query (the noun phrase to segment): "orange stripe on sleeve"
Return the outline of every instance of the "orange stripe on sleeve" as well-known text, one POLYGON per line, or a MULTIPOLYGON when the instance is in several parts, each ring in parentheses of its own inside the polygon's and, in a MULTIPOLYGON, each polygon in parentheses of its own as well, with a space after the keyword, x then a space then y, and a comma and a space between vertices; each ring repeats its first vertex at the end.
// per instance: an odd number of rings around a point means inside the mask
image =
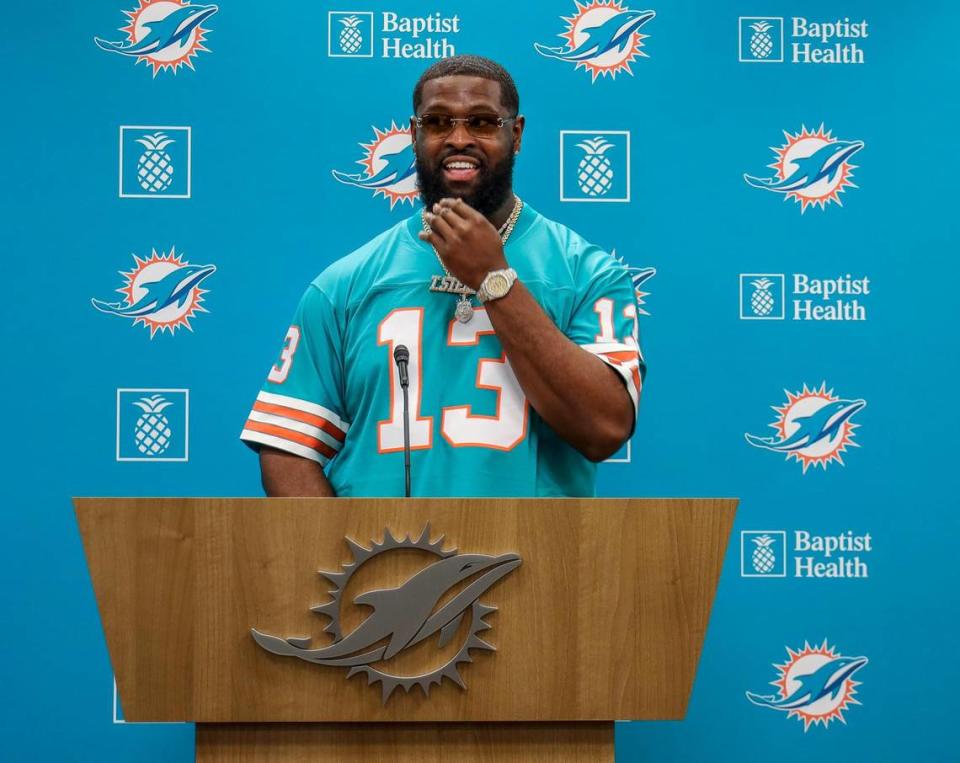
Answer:
POLYGON ((614 361, 620 363, 628 362, 637 359, 638 355, 637 351, 630 350, 632 351, 620 351, 602 352, 597 354, 604 356, 603 357, 614 361))
POLYGON ((318 416, 288 407, 256 401, 253 406, 253 410, 299 421, 316 426, 343 443, 345 439, 345 433, 329 421, 318 416))
POLYGON ((333 458, 337 452, 327 444, 317 439, 296 431, 273 425, 248 419, 245 427, 250 430, 272 435, 284 439, 301 444, 314 450, 329 458, 333 458))

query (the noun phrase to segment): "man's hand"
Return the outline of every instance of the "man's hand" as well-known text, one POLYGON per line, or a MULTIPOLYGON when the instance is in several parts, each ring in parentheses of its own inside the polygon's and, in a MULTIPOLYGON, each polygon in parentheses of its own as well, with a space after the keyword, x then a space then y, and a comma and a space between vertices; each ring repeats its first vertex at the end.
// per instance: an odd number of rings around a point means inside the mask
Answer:
POLYGON ((460 199, 445 198, 433 206, 432 211, 425 211, 425 219, 432 229, 429 233, 421 230, 419 237, 433 245, 449 271, 465 285, 476 290, 490 271, 508 268, 498 230, 481 214, 460 199))

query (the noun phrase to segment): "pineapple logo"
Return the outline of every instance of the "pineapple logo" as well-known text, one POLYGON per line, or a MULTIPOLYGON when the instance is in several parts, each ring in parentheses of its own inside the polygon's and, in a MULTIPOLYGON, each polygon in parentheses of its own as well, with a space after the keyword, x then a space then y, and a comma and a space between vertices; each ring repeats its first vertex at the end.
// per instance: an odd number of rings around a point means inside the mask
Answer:
POLYGON ((562 201, 628 202, 630 183, 630 136, 628 131, 592 131, 570 130, 560 132, 561 146, 560 189, 562 201))
POLYGON ((120 127, 119 165, 119 194, 120 198, 183 199, 191 198, 192 130, 190 126, 150 126, 124 125, 120 127))
POLYGON ((740 48, 739 57, 740 62, 783 62, 783 19, 779 17, 739 17, 740 48))
POLYGON ((188 461, 188 433, 189 389, 117 389, 117 433, 116 452, 118 461, 188 461))
POLYGON ((775 303, 774 299, 769 290, 774 283, 766 278, 761 278, 750 282, 754 289, 751 298, 751 308, 754 314, 761 317, 767 317, 772 311, 775 303))
POLYGON ((741 577, 786 577, 786 531, 741 531, 741 577))
POLYGON ((785 276, 781 274, 762 274, 748 273, 739 275, 740 283, 740 318, 747 320, 784 320, 785 292, 785 276))
POLYGON ((134 437, 137 450, 143 455, 152 457, 162 455, 169 446, 172 433, 167 417, 163 414, 163 410, 174 404, 158 394, 134 402, 133 405, 142 410, 142 414, 138 418, 135 425, 134 437))
POLYGON ((328 57, 373 57, 373 13, 356 11, 341 12, 337 11, 328 11, 328 57))
POLYGON ((349 55, 355 54, 361 47, 363 40, 362 34, 357 27, 360 23, 360 19, 353 15, 338 20, 344 27, 339 34, 339 39, 340 49, 345 53, 349 55))
POLYGON ((192 4, 187 0, 138 0, 137 7, 130 11, 123 11, 129 22, 118 30, 126 34, 125 41, 115 42, 95 37, 94 42, 103 50, 133 58, 136 64, 141 62, 151 66, 154 78, 159 71, 169 70, 176 74, 183 65, 194 69, 193 60, 200 51, 210 52, 202 44, 210 30, 203 26, 204 22, 219 10, 217 5, 192 4))
POLYGON ((752 542, 757 545, 752 554, 752 563, 754 570, 761 574, 765 574, 771 571, 775 565, 776 557, 770 547, 773 543, 773 539, 766 535, 752 539, 752 542))
POLYGON ((617 0, 594 0, 586 4, 575 0, 576 12, 569 17, 560 17, 566 24, 566 29, 558 35, 564 42, 564 46, 550 46, 534 42, 534 49, 543 56, 573 63, 576 69, 583 68, 589 72, 593 82, 602 77, 615 78, 618 73, 624 72, 633 75, 630 64, 639 57, 647 57, 643 42, 648 36, 638 31, 656 15, 653 10, 636 11, 629 9, 617 0))
POLYGON ((770 685, 776 688, 776 694, 766 695, 746 691, 746 697, 752 704, 787 713, 787 718, 796 718, 804 724, 804 733, 811 727, 819 724, 826 728, 835 720, 845 724, 844 712, 852 706, 862 704, 855 698, 856 688, 862 683, 853 679, 854 674, 868 664, 868 658, 860 656, 854 657, 842 655, 824 639, 821 645, 813 647, 805 642, 803 649, 795 650, 785 647, 789 658, 782 664, 773 664, 778 676, 770 685))
POLYGON ((174 170, 170 155, 164 150, 175 141, 162 132, 157 132, 152 135, 147 135, 136 140, 145 148, 138 159, 137 166, 138 183, 143 190, 152 193, 160 192, 169 189, 173 180, 174 170))
POLYGON ((772 25, 765 21, 761 21, 750 25, 754 32, 751 36, 750 41, 750 49, 751 53, 755 58, 764 59, 769 56, 773 48, 773 42, 768 32, 772 25))
POLYGON ((604 155, 613 145, 600 136, 576 144, 586 153, 577 166, 577 180, 580 190, 589 197, 603 196, 608 193, 613 181, 614 173, 609 160, 604 155))
POLYGON ((788 461, 793 459, 801 463, 804 475, 811 466, 825 468, 834 461, 844 466, 842 455, 849 447, 859 447, 854 440, 854 431, 859 425, 852 422, 851 418, 867 405, 863 399, 844 400, 838 397, 822 383, 819 388, 808 389, 805 384, 801 392, 793 393, 786 390, 787 400, 783 406, 774 406, 773 410, 778 414, 774 422, 769 426, 777 432, 774 437, 745 434, 746 441, 752 446, 784 454, 788 461))

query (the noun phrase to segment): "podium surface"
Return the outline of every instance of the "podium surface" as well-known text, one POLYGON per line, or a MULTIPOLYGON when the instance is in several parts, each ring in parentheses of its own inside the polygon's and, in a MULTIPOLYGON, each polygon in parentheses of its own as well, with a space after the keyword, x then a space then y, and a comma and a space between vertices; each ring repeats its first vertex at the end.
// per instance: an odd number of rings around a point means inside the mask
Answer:
MULTIPOLYGON (((77 498, 77 515, 125 716, 129 721, 193 721, 199 724, 384 723, 548 722, 556 731, 596 727, 571 722, 606 722, 612 747, 612 720, 681 719, 685 713, 736 506, 734 499, 285 499, 77 498), (417 573, 446 558, 467 560, 453 585, 435 603, 447 616, 421 628, 419 641, 401 633, 421 625, 416 598, 401 588, 417 573), (337 667, 329 647, 393 606, 385 637, 368 644, 387 652, 389 659, 337 667), (484 577, 493 582, 467 604, 459 594, 484 577), (294 655, 269 652, 264 643, 278 644, 294 655), (327 655, 319 665, 310 663, 311 655, 327 655), (277 640, 255 639, 253 630, 277 640)), ((198 740, 208 737, 308 733, 303 727, 198 727, 198 740)), ((396 727, 389 734, 444 734, 444 727, 396 727)), ((350 733, 342 727, 324 726, 332 735, 350 733)))

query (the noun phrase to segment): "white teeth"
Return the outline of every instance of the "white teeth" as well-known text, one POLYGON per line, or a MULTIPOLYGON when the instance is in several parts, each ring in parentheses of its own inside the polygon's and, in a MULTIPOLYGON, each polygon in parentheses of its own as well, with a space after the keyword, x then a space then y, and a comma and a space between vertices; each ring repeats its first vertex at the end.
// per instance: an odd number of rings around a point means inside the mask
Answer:
POLYGON ((445 167, 449 169, 472 169, 476 168, 476 165, 469 162, 461 161, 454 161, 446 164, 445 167))

